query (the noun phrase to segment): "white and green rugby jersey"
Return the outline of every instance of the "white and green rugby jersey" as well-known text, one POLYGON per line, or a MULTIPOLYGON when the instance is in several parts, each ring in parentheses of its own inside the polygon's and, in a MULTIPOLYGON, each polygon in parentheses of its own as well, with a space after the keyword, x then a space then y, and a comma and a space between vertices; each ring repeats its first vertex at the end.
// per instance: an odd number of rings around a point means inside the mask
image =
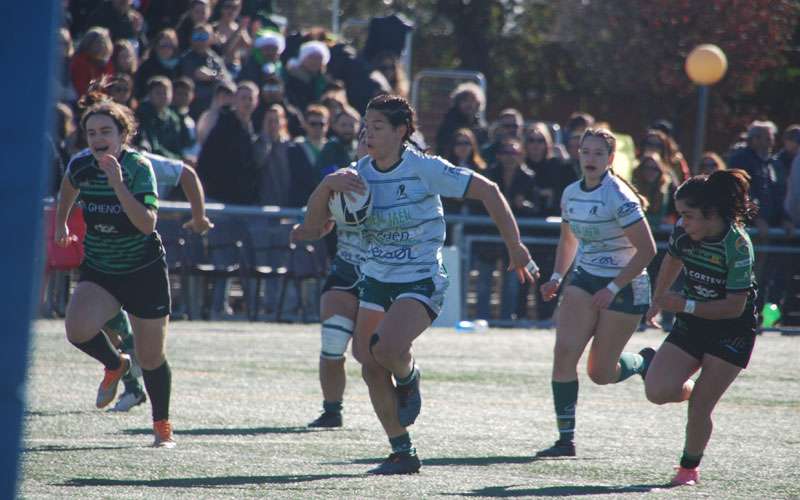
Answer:
POLYGON ((579 240, 579 245, 575 263, 589 273, 600 277, 615 277, 628 263, 637 251, 622 231, 645 217, 638 197, 624 182, 609 172, 602 179, 600 185, 588 190, 581 179, 565 187, 561 201, 562 220, 569 223, 571 230, 579 240))
POLYGON ((447 197, 464 197, 472 178, 472 170, 456 167, 442 158, 426 155, 411 148, 407 148, 402 152, 400 161, 385 172, 376 169, 370 156, 363 157, 357 164, 357 169, 369 185, 373 200, 372 214, 363 226, 367 249, 366 262, 360 266, 363 274, 379 281, 394 283, 406 283, 444 275, 441 252, 445 237, 445 223, 440 195, 447 197))
MULTIPOLYGON (((342 224, 336 224, 337 236, 337 251, 336 256, 348 263, 359 268, 365 262, 367 246, 364 240, 363 233, 363 226, 349 226, 342 224)), ((357 168, 357 162, 350 163, 350 168, 357 168)))

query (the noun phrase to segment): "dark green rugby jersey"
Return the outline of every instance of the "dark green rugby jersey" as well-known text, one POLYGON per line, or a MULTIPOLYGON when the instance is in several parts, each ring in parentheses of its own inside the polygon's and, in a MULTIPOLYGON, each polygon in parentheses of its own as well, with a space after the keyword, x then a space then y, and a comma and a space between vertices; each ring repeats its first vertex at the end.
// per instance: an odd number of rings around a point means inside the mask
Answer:
POLYGON ((670 238, 668 248, 669 254, 682 260, 684 267, 685 284, 684 293, 688 298, 698 301, 720 300, 726 297, 727 292, 735 292, 748 291, 748 305, 754 299, 755 279, 753 274, 754 250, 748 234, 742 226, 731 224, 722 240, 714 242, 693 242, 678 221, 670 238))
MULTIPOLYGON (((129 273, 153 263, 165 253, 158 233, 143 234, 130 221, 107 179, 88 149, 77 154, 71 159, 66 174, 72 186, 80 191, 78 200, 82 203, 84 217, 87 225, 87 232, 84 244, 85 253, 84 264, 99 271, 114 274, 129 273)), ((158 209, 158 201, 155 178, 151 164, 140 153, 124 147, 119 160, 122 169, 123 181, 135 198, 149 208, 158 209)))

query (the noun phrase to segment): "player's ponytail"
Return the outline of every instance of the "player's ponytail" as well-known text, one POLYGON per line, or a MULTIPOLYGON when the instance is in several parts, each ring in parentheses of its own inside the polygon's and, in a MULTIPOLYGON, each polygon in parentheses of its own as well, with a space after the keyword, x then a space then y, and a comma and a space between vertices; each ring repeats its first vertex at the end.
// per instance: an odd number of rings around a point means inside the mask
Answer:
POLYGON ((107 91, 110 86, 108 77, 104 76, 100 79, 91 81, 86 94, 81 97, 78 102, 78 106, 83 112, 80 122, 82 132, 85 133, 86 129, 86 124, 89 118, 94 115, 105 115, 111 118, 118 128, 120 133, 123 137, 122 141, 125 145, 136 133, 137 124, 133 112, 126 106, 115 102, 108 96, 107 91))
POLYGON ((745 171, 738 169, 725 170, 713 172, 710 176, 700 175, 692 177, 679 186, 674 199, 684 201, 689 207, 700 209, 704 217, 709 217, 715 210, 725 221, 737 223, 745 223, 756 216, 758 208, 749 197, 750 177, 745 171))

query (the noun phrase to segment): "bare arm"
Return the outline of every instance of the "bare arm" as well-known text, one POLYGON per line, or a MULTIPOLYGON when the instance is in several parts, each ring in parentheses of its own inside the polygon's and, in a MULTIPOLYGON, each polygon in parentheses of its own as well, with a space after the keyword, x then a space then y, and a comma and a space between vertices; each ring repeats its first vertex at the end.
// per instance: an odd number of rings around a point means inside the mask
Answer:
MULTIPOLYGON (((713 320, 738 318, 743 312, 748 298, 748 292, 732 292, 727 294, 724 299, 712 300, 704 302, 696 302, 694 310, 691 314, 701 318, 713 320)), ((686 297, 678 293, 670 292, 664 294, 656 299, 658 306, 664 310, 674 312, 684 312, 687 302, 686 297)))
POLYGON ((133 225, 141 232, 148 235, 154 232, 156 224, 157 218, 156 210, 148 208, 137 200, 124 184, 122 176, 121 167, 114 156, 106 154, 98 162, 99 166, 107 176, 108 182, 114 191, 116 196, 119 200, 123 210, 133 225))
POLYGON ((561 284, 563 277, 567 272, 571 266, 575 258, 579 242, 572 231, 568 222, 564 221, 561 224, 560 236, 556 251, 556 257, 554 267, 554 279, 550 279, 541 285, 540 289, 543 299, 546 301, 552 300, 555 296, 561 284))
POLYGON ((645 218, 624 229, 624 234, 635 248, 636 252, 628 263, 613 281, 620 288, 622 288, 631 282, 635 277, 639 276, 656 255, 656 246, 651 232, 645 218))
POLYGON ((331 215, 328 204, 330 198, 334 192, 345 192, 355 191, 361 193, 365 192, 365 188, 359 176, 349 169, 342 169, 326 176, 309 197, 307 204, 307 211, 303 223, 294 228, 292 234, 292 240, 316 240, 321 238, 331 231, 334 226, 330 223, 331 215))
POLYGON ((474 173, 465 197, 469 199, 480 200, 497 226, 507 248, 509 256, 509 265, 508 270, 516 269, 518 275, 521 282, 527 281, 532 282, 538 277, 538 268, 533 261, 526 247, 521 241, 520 233, 515 219, 507 201, 496 184, 479 174, 474 173), (529 263, 533 263, 533 267, 529 269, 529 263))
POLYGON ((56 242, 59 246, 66 246, 72 241, 67 225, 69 214, 79 194, 79 190, 73 187, 66 174, 62 180, 59 191, 57 203, 54 238, 56 242))
POLYGON ((192 214, 191 220, 185 223, 182 227, 190 229, 196 233, 203 234, 214 226, 206 215, 205 208, 205 200, 203 187, 194 169, 187 165, 184 165, 180 177, 180 185, 190 205, 192 214))

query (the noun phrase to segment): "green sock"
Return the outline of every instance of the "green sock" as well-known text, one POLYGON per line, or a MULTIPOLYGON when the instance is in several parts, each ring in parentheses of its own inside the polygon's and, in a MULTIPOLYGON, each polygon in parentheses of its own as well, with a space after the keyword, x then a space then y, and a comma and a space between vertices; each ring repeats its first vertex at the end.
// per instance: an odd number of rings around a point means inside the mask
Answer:
POLYGON ((704 454, 694 455, 688 454, 684 449, 680 462, 681 467, 688 469, 693 469, 698 467, 704 454))
POLYGON ((106 323, 105 326, 121 334, 127 333, 129 336, 132 332, 132 330, 128 315, 125 310, 121 309, 119 313, 106 323))
POLYGON ((577 380, 568 382, 560 382, 552 381, 552 390, 554 398, 554 403, 558 429, 560 434, 559 441, 573 441, 575 428, 575 415, 577 403, 579 383, 577 380))
POLYGON ((124 385, 124 392, 141 393, 144 391, 141 383, 136 377, 131 374, 130 370, 123 376, 122 381, 124 385))
POLYGON ((619 378, 617 383, 625 380, 635 374, 639 374, 642 370, 644 366, 644 358, 640 355, 636 353, 623 352, 620 357, 619 362, 621 368, 619 378))
POLYGON ((412 361, 412 369, 410 373, 405 377, 400 378, 400 377, 395 376, 395 379, 398 386, 407 385, 414 381, 418 377, 419 371, 416 366, 412 361))
POLYGON ((402 453, 411 455, 415 455, 416 451, 411 442, 409 432, 389 439, 393 454, 394 453, 402 453))

